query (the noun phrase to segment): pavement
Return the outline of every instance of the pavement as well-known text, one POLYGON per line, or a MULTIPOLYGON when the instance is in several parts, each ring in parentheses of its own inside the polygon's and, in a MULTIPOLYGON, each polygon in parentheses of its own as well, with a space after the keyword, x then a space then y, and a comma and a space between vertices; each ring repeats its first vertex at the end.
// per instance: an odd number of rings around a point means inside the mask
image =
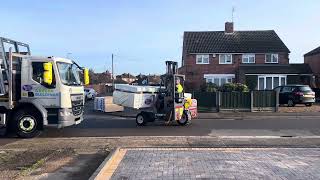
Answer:
MULTIPOLYGON (((269 158, 269 162, 274 168, 280 164, 288 164, 288 158, 293 157, 299 157, 298 161, 293 163, 305 163, 304 167, 307 179, 312 179, 312 175, 316 175, 317 171, 310 171, 320 163, 309 159, 317 160, 320 156, 319 152, 320 148, 320 136, 288 137, 244 136, 238 137, 229 136, 223 137, 197 136, 154 136, 150 137, 144 136, 124 136, 122 137, 84 137, 46 138, 42 137, 30 139, 22 139, 0 146, 0 179, 88 179, 95 171, 99 166, 104 166, 105 155, 108 150, 117 148, 128 149, 129 154, 123 153, 117 161, 119 166, 112 165, 113 170, 107 168, 107 172, 113 172, 109 176, 115 179, 142 179, 147 176, 152 177, 152 179, 171 179, 176 174, 168 174, 174 164, 174 171, 179 171, 182 163, 188 164, 193 163, 197 164, 192 166, 193 170, 185 177, 185 172, 182 178, 201 179, 221 178, 231 176, 232 179, 236 174, 229 174, 232 168, 241 171, 243 175, 247 170, 240 166, 230 163, 232 157, 234 161, 245 164, 248 168, 260 166, 261 161, 266 162, 268 161, 260 158, 269 158), (287 149, 288 153, 283 155, 277 159, 272 160, 279 151, 275 151, 274 154, 268 154, 268 149, 287 149), (256 157, 247 156, 242 150, 249 148, 255 149, 256 157), (160 149, 166 148, 165 151, 158 151, 150 153, 149 148, 160 149), (217 152, 210 149, 220 149, 220 154, 224 154, 227 156, 216 156, 217 152), (205 150, 210 148, 208 152, 202 153, 198 152, 198 148, 205 150), (203 167, 207 167, 200 172, 205 175, 199 177, 199 172, 203 167), (182 155, 185 159, 179 162, 175 157, 180 159, 182 155), (131 167, 135 168, 136 173, 133 176, 131 167), (144 154, 140 153, 140 148, 145 148, 144 154), (219 165, 218 171, 210 171, 219 165), (238 151, 232 151, 229 149, 238 149, 238 151), (199 160, 203 165, 199 167, 199 160), (181 156, 179 156, 177 152, 181 152, 181 156), (170 169, 162 169, 163 166, 170 169), (215 173, 218 177, 212 177, 215 173), (223 150, 225 149, 230 150, 230 152, 223 150), (297 152, 296 149, 302 149, 297 152), (198 158, 204 158, 200 161, 198 158), (272 164, 275 162, 279 164, 272 164)), ((275 169, 271 171, 301 173, 294 168, 286 171, 284 166, 282 170, 275 169)), ((254 169, 258 172, 268 172, 271 166, 264 169, 254 169)), ((248 179, 246 175, 242 177, 239 175, 240 179, 248 179)), ((252 179, 258 179, 253 173, 252 179)), ((190 166, 184 166, 185 170, 190 166)), ((266 174, 266 178, 271 174, 266 174)))
POLYGON ((113 155, 105 165, 99 171, 95 179, 112 179, 116 180, 121 179, 163 179, 167 180, 176 179, 186 180, 197 179, 265 179, 318 179, 320 176, 320 149, 316 148, 307 149, 293 148, 295 149, 279 148, 119 148, 113 155))

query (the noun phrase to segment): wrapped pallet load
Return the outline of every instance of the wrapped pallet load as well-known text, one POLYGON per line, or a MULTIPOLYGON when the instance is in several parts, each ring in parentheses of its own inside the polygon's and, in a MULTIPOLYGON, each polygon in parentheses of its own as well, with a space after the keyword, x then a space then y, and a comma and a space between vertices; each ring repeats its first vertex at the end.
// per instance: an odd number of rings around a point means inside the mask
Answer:
POLYGON ((113 103, 113 97, 111 96, 106 96, 104 97, 95 97, 94 102, 94 109, 98 111, 107 112, 115 112, 122 111, 124 110, 123 106, 119 106, 119 105, 113 103))
POLYGON ((145 108, 149 108, 153 106, 155 100, 160 87, 154 86, 139 86, 123 84, 116 84, 115 86, 115 90, 113 93, 113 103, 119 105, 132 108, 138 109, 145 108))

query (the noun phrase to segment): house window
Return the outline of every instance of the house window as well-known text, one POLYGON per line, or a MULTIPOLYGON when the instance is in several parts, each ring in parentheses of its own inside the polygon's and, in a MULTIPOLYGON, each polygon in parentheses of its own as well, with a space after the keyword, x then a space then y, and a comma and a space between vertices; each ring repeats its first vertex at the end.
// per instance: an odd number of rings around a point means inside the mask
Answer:
POLYGON ((209 64, 209 55, 196 55, 196 64, 209 64))
POLYGON ((286 85, 286 75, 259 75, 258 78, 258 90, 271 90, 281 85, 286 85))
POLYGON ((255 54, 243 54, 242 57, 242 63, 255 63, 255 54))
POLYGON ((278 54, 266 54, 265 57, 265 63, 278 63, 278 54))
POLYGON ((220 54, 219 57, 219 64, 232 64, 232 55, 230 54, 220 54))
POLYGON ((223 86, 221 85, 228 83, 232 83, 233 79, 236 76, 233 74, 205 74, 204 77, 205 78, 207 83, 213 83, 219 86, 223 86))

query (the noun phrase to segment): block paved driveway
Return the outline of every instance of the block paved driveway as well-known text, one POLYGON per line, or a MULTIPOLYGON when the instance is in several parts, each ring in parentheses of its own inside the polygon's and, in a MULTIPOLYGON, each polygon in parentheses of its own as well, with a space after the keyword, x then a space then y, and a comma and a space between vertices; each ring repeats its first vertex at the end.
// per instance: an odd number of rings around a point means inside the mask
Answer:
POLYGON ((117 166, 111 178, 112 179, 163 179, 167 180, 172 179, 224 179, 303 179, 319 179, 320 175, 320 149, 316 148, 176 148, 172 149, 160 148, 130 148, 128 149, 119 149, 125 152, 123 158, 117 166))

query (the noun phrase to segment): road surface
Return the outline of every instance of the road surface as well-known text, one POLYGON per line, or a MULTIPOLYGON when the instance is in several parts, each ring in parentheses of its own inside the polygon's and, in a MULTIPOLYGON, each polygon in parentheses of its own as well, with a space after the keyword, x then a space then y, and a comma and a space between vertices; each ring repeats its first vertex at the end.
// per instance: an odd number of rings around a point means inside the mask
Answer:
POLYGON ((264 118, 263 119, 259 117, 241 120, 231 119, 199 119, 193 120, 191 124, 186 126, 179 126, 174 124, 170 126, 166 126, 163 122, 159 122, 149 123, 145 126, 140 127, 136 125, 134 118, 128 118, 115 116, 105 113, 93 111, 93 106, 92 101, 86 104, 85 120, 79 125, 62 129, 50 129, 45 131, 40 137, 95 137, 118 136, 305 136, 320 135, 320 119, 310 117, 303 119, 294 117, 264 118))
MULTIPOLYGON (((199 119, 193 120, 191 124, 184 126, 173 125, 167 126, 162 122, 149 123, 145 126, 140 127, 136 125, 134 118, 127 118, 115 116, 105 113, 93 111, 93 105, 91 101, 86 104, 85 120, 81 124, 74 126, 61 129, 46 129, 40 137, 105 137, 128 136, 307 136, 320 135, 320 119, 310 117, 303 119, 294 117, 264 118, 259 117, 240 120, 234 119, 199 119)), ((14 140, 6 138, 2 138, 1 141, 9 142, 14 140)))

